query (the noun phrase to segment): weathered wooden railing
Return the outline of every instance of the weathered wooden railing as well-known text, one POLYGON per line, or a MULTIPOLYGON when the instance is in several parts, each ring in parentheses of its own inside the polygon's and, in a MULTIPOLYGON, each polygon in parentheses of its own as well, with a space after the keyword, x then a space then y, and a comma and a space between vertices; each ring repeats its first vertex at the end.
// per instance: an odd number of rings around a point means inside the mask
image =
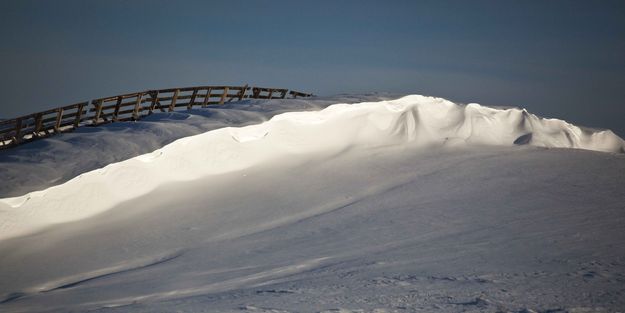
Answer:
POLYGON ((94 126, 117 121, 135 121, 154 112, 170 112, 180 108, 191 109, 197 106, 205 107, 248 98, 263 99, 310 97, 312 94, 277 88, 250 87, 246 86, 204 86, 151 90, 96 99, 23 116, 8 120, 0 121, 0 149, 6 148, 55 134, 71 131, 80 126, 94 126), (247 94, 250 89, 252 94, 247 94))

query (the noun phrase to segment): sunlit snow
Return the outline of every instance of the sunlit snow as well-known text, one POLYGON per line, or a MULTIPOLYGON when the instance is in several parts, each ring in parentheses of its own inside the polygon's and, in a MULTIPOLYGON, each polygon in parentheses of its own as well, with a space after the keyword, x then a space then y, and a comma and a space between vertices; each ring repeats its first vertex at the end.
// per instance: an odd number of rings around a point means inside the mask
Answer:
MULTIPOLYGON (((439 98, 412 95, 404 97, 355 103, 326 103, 311 111, 316 100, 278 100, 281 109, 291 103, 309 103, 298 112, 277 111, 265 120, 242 108, 236 117, 221 112, 208 118, 222 126, 174 141, 156 150, 80 174, 73 179, 16 197, 0 199, 0 312, 128 311, 289 312, 353 311, 428 312, 555 310, 612 310, 625 306, 625 241, 621 235, 625 218, 625 142, 610 131, 584 129, 557 119, 544 119, 519 108, 492 108, 475 104, 461 105, 439 98), (246 116, 256 123, 228 123, 228 117, 244 121, 246 116)), ((107 149, 96 140, 91 149, 107 149)))

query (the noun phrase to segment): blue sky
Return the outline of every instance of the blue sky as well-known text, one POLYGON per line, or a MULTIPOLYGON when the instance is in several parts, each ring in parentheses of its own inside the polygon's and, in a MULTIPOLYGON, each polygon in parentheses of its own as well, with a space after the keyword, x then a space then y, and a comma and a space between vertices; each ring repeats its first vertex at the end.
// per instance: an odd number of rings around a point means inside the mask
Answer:
POLYGON ((625 1, 232 1, 61 1, 1 0, 0 5, 0 67, 1 117, 8 117, 94 98, 145 89, 212 84, 250 84, 292 88, 324 95, 380 91, 435 95, 462 102, 520 106, 543 116, 563 118, 581 125, 610 128, 625 137, 625 1))

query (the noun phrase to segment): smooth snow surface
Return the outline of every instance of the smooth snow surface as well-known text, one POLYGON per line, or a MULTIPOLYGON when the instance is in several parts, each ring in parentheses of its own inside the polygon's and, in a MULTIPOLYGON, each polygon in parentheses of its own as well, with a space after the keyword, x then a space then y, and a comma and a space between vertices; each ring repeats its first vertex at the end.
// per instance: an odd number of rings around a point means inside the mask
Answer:
POLYGON ((472 104, 458 105, 440 98, 409 96, 394 100, 332 105, 320 111, 292 112, 275 115, 267 122, 241 127, 226 127, 179 139, 157 150, 83 174, 60 185, 18 197, 0 199, 0 311, 15 312, 73 311, 224 312, 340 311, 423 312, 555 310, 612 311, 625 305, 625 241, 621 235, 625 218, 625 143, 611 132, 585 130, 559 120, 543 119, 518 109, 495 109, 472 104))
POLYGON ((0 151, 0 181, 7 182, 0 185, 0 198, 20 196, 32 191, 41 190, 63 183, 83 173, 143 154, 151 152, 177 139, 228 126, 242 126, 262 123, 275 115, 290 111, 320 110, 332 104, 387 100, 400 97, 392 94, 371 94, 367 95, 343 95, 310 99, 268 100, 258 100, 250 99, 235 103, 204 108, 173 112, 157 112, 137 122, 121 122, 95 127, 83 127, 73 132, 47 138, 6 150, 0 151))

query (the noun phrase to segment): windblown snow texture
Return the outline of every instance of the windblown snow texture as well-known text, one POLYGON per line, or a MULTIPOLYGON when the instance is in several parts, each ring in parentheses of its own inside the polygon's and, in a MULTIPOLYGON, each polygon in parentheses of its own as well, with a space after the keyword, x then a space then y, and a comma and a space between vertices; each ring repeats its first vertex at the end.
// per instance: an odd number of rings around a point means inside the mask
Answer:
POLYGON ((95 127, 83 127, 73 132, 47 138, 6 150, 0 151, 0 178, 7 182, 0 185, 0 198, 19 196, 32 191, 41 190, 63 183, 83 173, 103 167, 109 164, 154 151, 177 139, 228 126, 242 126, 261 123, 277 114, 292 111, 318 110, 336 103, 350 103, 366 101, 377 101, 400 97, 390 94, 372 94, 368 95, 346 95, 302 100, 298 99, 280 100, 247 100, 236 103, 177 112, 155 113, 137 122, 121 122, 95 127))
POLYGON ((518 109, 494 109, 473 104, 458 105, 439 98, 409 96, 394 100, 332 105, 320 111, 282 113, 263 123, 241 127, 226 127, 180 139, 154 151, 83 174, 62 184, 22 196, 0 200, 0 309, 9 312, 55 312, 99 310, 106 312, 168 311, 219 312, 316 312, 327 311, 405 312, 524 311, 577 312, 614 311, 625 306, 625 240, 621 236, 625 213, 625 170, 624 141, 609 131, 585 130, 559 120, 543 119, 518 109))

